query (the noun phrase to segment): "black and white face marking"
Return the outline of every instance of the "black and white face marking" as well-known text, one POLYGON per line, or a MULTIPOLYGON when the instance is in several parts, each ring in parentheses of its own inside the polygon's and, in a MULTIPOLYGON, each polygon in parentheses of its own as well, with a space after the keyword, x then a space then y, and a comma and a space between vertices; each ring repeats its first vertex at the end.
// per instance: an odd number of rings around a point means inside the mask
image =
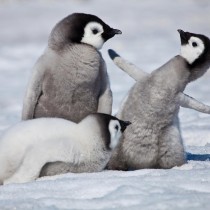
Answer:
POLYGON ((112 28, 102 21, 101 19, 94 15, 81 13, 72 13, 74 14, 68 16, 59 22, 53 29, 50 36, 49 41, 50 46, 54 47, 55 45, 57 49, 61 49, 65 46, 71 43, 83 43, 88 44, 96 48, 96 49, 100 49, 106 41, 114 36, 114 35, 123 33, 120 30, 112 28))
POLYGON ((184 58, 185 58, 188 63, 191 64, 192 64, 197 60, 204 54, 205 50, 205 44, 204 39, 202 36, 202 35, 193 34, 188 32, 185 32, 179 29, 178 32, 180 33, 181 43, 181 51, 180 55, 184 58))
POLYGON ((127 127, 127 126, 131 124, 131 122, 121 120, 111 115, 106 114, 102 113, 94 113, 87 117, 92 117, 96 119, 99 126, 100 130, 106 149, 111 150, 112 150, 116 147, 119 142, 121 136, 127 127))
POLYGON ((117 117, 115 121, 115 119, 110 120, 109 124, 110 140, 110 146, 109 144, 110 149, 114 149, 118 144, 121 136, 123 132, 124 132, 127 127, 127 126, 131 124, 131 122, 127 121, 118 120, 117 117))
POLYGON ((100 23, 94 22, 90 22, 85 26, 84 30, 84 34, 83 37, 81 41, 81 43, 85 43, 91 45, 97 49, 101 49, 105 41, 102 36, 102 34, 104 31, 103 27, 100 23))
POLYGON ((121 127, 121 126, 118 120, 110 120, 109 125, 110 139, 110 143, 109 148, 113 150, 118 144, 119 142, 119 140, 122 134, 121 127))
POLYGON ((184 45, 181 46, 181 56, 185 58, 189 64, 191 64, 197 59, 201 56, 204 51, 205 47, 203 41, 198 38, 194 37, 191 37, 188 42, 188 44, 184 45))
POLYGON ((67 45, 71 43, 83 43, 88 44, 96 48, 96 49, 100 49, 106 41, 114 36, 114 35, 123 33, 120 30, 112 28, 102 21, 101 19, 94 15, 81 13, 72 13, 74 14, 68 16, 62 20, 58 23, 56 25, 53 29, 49 38, 49 45, 54 48, 61 49, 67 45))
POLYGON ((109 27, 109 26, 102 22, 103 23, 101 23, 93 21, 92 22, 88 22, 86 26, 84 28, 84 32, 83 36, 81 40, 81 43, 85 43, 90 45, 96 48, 97 49, 101 49, 103 45, 106 41, 114 36, 114 35, 123 33, 121 31, 117 29, 113 29, 109 27))

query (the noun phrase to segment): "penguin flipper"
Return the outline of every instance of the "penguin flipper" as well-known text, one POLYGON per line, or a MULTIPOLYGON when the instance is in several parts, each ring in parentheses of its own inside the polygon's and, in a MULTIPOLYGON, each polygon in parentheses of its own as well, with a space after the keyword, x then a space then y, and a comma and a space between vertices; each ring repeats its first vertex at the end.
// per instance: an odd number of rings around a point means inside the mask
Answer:
POLYGON ((110 86, 109 77, 108 77, 106 65, 102 57, 101 60, 100 71, 101 85, 101 89, 99 98, 98 103, 98 107, 97 112, 101 113, 110 114, 112 113, 112 105, 113 101, 112 92, 110 86))
POLYGON ((38 103, 38 101, 42 93, 42 83, 44 76, 44 66, 42 60, 42 56, 37 62, 34 67, 31 78, 28 85, 26 93, 24 99, 22 111, 22 120, 24 120, 33 119, 34 117, 35 110, 38 103))
POLYGON ((181 107, 188 108, 198 111, 202 113, 210 114, 210 106, 206 105, 199 101, 198 101, 192 97, 189 96, 181 92, 179 94, 179 102, 181 107))
POLYGON ((116 53, 114 50, 110 49, 109 48, 108 53, 110 57, 116 65, 130 76, 136 81, 140 81, 145 79, 149 74, 144 71, 133 64, 129 62, 116 53))

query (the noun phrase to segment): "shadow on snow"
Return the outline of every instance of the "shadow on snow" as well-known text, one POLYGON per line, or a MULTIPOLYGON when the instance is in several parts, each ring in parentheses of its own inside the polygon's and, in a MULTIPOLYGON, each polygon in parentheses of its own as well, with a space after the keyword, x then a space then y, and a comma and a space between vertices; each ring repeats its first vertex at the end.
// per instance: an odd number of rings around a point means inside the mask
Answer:
POLYGON ((197 154, 187 153, 187 160, 200 161, 210 161, 210 154, 197 154))

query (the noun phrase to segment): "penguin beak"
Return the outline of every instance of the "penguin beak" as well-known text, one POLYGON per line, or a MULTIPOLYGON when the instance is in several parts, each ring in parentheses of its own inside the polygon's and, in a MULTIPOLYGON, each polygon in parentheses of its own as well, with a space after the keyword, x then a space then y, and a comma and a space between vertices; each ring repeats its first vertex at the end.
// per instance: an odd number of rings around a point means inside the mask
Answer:
POLYGON ((184 32, 184 31, 180 29, 176 30, 178 31, 180 35, 181 43, 182 45, 187 44, 190 37, 189 33, 188 32, 184 32))
POLYGON ((111 38, 117 34, 122 34, 121 30, 117 29, 110 28, 110 30, 103 33, 102 35, 105 40, 106 41, 111 38))
POLYGON ((128 126, 133 123, 129 122, 131 121, 120 121, 121 129, 122 132, 124 132, 127 127, 128 126))
POLYGON ((118 29, 112 29, 111 33, 114 35, 118 34, 122 34, 122 31, 118 29))

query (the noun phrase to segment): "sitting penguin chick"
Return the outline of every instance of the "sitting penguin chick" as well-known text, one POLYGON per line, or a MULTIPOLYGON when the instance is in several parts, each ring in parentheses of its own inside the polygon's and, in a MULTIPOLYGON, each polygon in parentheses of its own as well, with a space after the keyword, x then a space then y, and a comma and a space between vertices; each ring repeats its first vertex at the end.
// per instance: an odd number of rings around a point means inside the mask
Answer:
POLYGON ((56 117, 78 122, 91 113, 99 112, 109 114, 111 114, 112 106, 112 93, 110 87, 109 80, 105 63, 99 50, 107 40, 117 34, 121 34, 120 30, 111 28, 98 17, 90 14, 74 13, 61 20, 53 29, 49 37, 48 45, 43 55, 38 60, 34 67, 32 75, 30 80, 28 86, 24 100, 22 114, 22 120, 44 117, 56 117))
POLYGON ((28 182, 34 180, 39 177, 40 171, 45 164, 51 162, 65 162, 72 166, 72 171, 70 169, 69 172, 97 172, 102 171, 106 165, 111 155, 112 150, 116 147, 122 134, 130 122, 122 121, 110 115, 98 113, 89 115, 77 124, 68 120, 57 118, 41 118, 21 122, 7 130, 0 139, 0 164, 1 168, 0 173, 0 183, 3 184, 28 182))
POLYGON ((129 92, 117 115, 120 119, 129 118, 133 123, 122 136, 122 140, 114 152, 108 164, 108 169, 128 170, 128 168, 138 169, 147 168, 169 168, 182 165, 186 162, 185 154, 180 129, 178 115, 180 106, 194 109, 206 113, 210 114, 210 107, 199 102, 183 93, 185 88, 188 83, 199 78, 206 72, 210 65, 210 42, 209 38, 203 35, 186 32, 179 30, 181 40, 181 53, 170 60, 165 64, 150 74, 145 73, 132 64, 127 62, 119 57, 114 51, 109 51, 111 57, 117 65, 137 81, 129 92))

